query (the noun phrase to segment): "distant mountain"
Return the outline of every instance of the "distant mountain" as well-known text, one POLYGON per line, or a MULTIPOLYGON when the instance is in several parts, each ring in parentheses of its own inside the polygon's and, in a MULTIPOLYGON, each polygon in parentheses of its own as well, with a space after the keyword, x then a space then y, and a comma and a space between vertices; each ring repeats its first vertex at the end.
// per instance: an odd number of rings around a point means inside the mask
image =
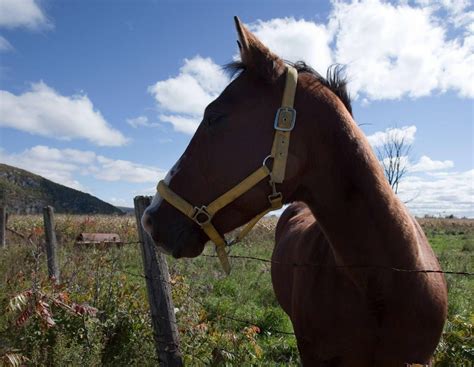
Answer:
POLYGON ((124 214, 120 209, 93 196, 82 192, 56 183, 37 175, 19 168, 3 164, 0 164, 0 195, 5 193, 7 208, 10 213, 25 214, 30 214, 41 213, 44 206, 49 205, 53 206, 56 213, 87 214, 124 214))
POLYGON ((128 207, 118 206, 116 207, 118 208, 124 213, 128 215, 134 215, 135 211, 136 210, 132 207, 128 207))

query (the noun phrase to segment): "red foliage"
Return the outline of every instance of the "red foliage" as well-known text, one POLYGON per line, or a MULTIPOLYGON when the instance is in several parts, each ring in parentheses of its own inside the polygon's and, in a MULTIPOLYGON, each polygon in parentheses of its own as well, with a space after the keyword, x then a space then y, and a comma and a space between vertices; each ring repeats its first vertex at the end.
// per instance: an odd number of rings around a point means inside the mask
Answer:
POLYGON ((46 327, 49 328, 55 326, 56 324, 52 317, 49 304, 42 300, 39 300, 36 305, 36 312, 37 314, 43 322, 46 327))

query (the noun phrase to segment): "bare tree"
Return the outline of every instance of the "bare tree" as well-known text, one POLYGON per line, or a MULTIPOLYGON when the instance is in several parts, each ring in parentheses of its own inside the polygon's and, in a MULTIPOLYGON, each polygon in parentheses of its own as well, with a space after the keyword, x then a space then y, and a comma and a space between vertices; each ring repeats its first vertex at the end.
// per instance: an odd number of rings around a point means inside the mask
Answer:
POLYGON ((388 181, 395 193, 398 193, 398 187, 400 182, 407 173, 409 164, 409 155, 411 151, 411 146, 404 135, 399 133, 398 129, 393 129, 388 131, 381 144, 375 147, 377 156, 382 165, 386 177, 388 181))

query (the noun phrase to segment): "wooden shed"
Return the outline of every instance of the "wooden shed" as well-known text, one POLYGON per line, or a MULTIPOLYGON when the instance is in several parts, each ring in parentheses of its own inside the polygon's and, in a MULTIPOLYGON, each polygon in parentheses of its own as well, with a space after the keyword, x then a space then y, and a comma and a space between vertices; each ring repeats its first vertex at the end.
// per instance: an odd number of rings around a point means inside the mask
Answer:
POLYGON ((80 233, 76 238, 75 244, 78 245, 122 245, 123 243, 121 240, 119 235, 115 233, 80 233))

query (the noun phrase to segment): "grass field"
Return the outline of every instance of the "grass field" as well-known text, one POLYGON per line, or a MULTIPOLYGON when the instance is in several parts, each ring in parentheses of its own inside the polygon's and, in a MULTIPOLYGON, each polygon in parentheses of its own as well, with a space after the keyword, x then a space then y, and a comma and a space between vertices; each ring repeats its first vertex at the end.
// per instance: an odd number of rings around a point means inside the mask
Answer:
MULTIPOLYGON (((59 260, 61 271, 61 282, 57 286, 47 279, 46 260, 42 244, 44 235, 41 216, 15 216, 10 219, 8 227, 32 238, 28 242, 9 232, 7 248, 0 251, 0 360, 6 365, 57 366, 157 366, 153 344, 139 248, 136 243, 117 248, 101 249, 74 246, 74 237, 81 232, 117 232, 125 242, 137 242, 135 221, 133 217, 77 216, 56 216, 56 228, 59 244, 59 260)), ((224 277, 215 258, 202 256, 195 259, 168 260, 182 351, 187 366, 211 365, 218 366, 299 366, 299 359, 290 321, 275 300, 270 281, 270 264, 253 260, 233 259, 232 275, 224 277)), ((473 325, 474 319, 474 277, 448 275, 449 291, 449 319, 436 355, 436 366, 472 366, 474 359, 473 325)), ((419 219, 445 270, 474 271, 474 221, 451 219, 419 219)), ((232 254, 269 258, 272 250, 275 219, 268 218, 241 244, 233 248, 232 254)), ((204 253, 209 255, 214 252, 209 247, 204 253)))

